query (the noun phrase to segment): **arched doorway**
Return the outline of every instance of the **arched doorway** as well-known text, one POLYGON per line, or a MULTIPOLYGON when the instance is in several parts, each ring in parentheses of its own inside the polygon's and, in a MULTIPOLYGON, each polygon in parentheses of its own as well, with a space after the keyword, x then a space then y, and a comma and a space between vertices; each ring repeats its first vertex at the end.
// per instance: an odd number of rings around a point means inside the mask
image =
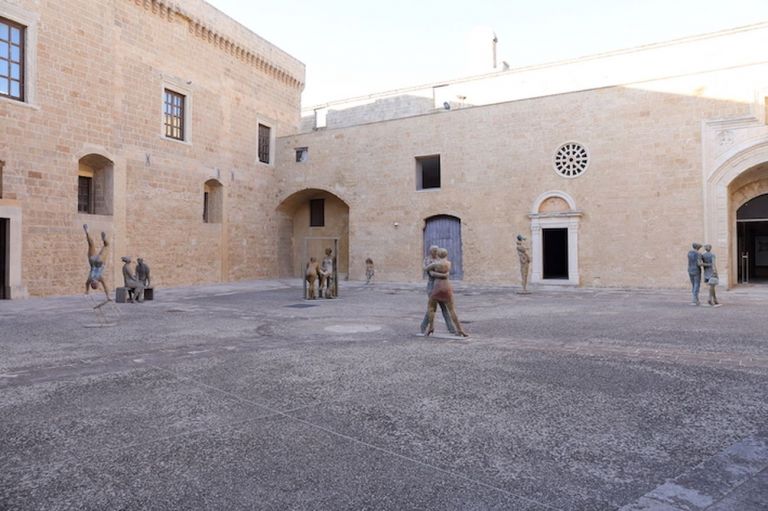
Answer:
POLYGON ((448 257, 451 262, 451 271, 450 276, 452 279, 459 280, 463 278, 463 266, 461 232, 461 220, 456 217, 448 215, 436 215, 426 219, 424 229, 424 254, 426 258, 430 246, 435 245, 444 248, 448 250, 448 257))
POLYGON ((100 215, 112 215, 114 207, 114 163, 103 155, 91 153, 84 156, 78 160, 78 189, 77 211, 80 213, 100 215))
POLYGON ((768 193, 752 198, 737 209, 737 237, 738 263, 737 274, 739 283, 747 283, 768 282, 768 193))
POLYGON ((217 179, 209 179, 204 183, 203 190, 203 200, 202 217, 204 223, 208 223, 219 224, 223 222, 224 200, 223 186, 217 179))
POLYGON ((311 188, 296 192, 283 199, 276 209, 278 237, 277 256, 278 275, 282 278, 302 277, 306 263, 303 259, 306 245, 310 255, 322 260, 325 248, 334 248, 334 240, 338 239, 338 254, 336 254, 339 278, 347 279, 349 271, 349 206, 344 200, 329 191, 311 188))
MULTIPOLYGON (((742 248, 740 244, 740 226, 738 210, 751 200, 768 193, 768 129, 763 125, 752 124, 744 128, 746 135, 738 135, 743 141, 725 147, 710 147, 709 151, 719 155, 704 162, 706 179, 704 190, 704 241, 713 245, 713 252, 718 254, 718 270, 720 283, 729 289, 739 283, 741 276, 742 248)), ((707 138, 710 146, 714 145, 716 130, 711 130, 711 136, 707 138)), ((714 127, 721 129, 716 122, 714 127)))

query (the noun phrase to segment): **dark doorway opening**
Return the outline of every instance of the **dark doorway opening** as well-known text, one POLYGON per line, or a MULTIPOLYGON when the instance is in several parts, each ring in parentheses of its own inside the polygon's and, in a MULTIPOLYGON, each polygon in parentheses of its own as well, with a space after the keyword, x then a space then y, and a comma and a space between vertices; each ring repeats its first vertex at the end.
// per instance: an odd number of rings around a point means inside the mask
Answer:
POLYGON ((568 266, 568 228, 552 228, 550 229, 542 229, 542 245, 543 279, 569 279, 568 266))
POLYGON ((768 283, 768 194, 763 194, 752 199, 740 207, 737 212, 737 251, 738 283, 768 283))
POLYGON ((10 220, 6 218, 0 218, 0 299, 10 299, 9 286, 9 255, 10 249, 9 245, 10 241, 10 220))
POLYGON ((738 282, 743 283, 768 283, 768 220, 761 221, 738 221, 738 282))

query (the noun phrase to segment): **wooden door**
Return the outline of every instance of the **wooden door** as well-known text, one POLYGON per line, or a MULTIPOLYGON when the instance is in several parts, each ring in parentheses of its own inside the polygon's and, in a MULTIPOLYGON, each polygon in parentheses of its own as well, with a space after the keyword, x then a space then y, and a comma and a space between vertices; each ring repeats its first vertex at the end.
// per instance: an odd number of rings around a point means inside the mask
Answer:
POLYGON ((459 280, 463 278, 462 244, 461 237, 461 223, 460 219, 452 216, 444 215, 439 215, 427 219, 424 231, 424 253, 426 258, 430 246, 435 245, 448 249, 448 258, 452 264, 450 276, 453 279, 459 280))

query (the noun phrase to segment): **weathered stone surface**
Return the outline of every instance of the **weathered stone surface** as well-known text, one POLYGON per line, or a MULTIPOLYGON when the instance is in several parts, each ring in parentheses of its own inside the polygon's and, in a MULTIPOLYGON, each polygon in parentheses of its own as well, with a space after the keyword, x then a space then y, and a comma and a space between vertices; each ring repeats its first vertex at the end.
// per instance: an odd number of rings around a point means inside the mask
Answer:
POLYGON ((426 300, 422 285, 345 285, 339 300, 319 300, 303 309, 299 282, 261 281, 209 287, 163 289, 162 298, 138 307, 120 303, 121 322, 108 330, 82 328, 93 314, 82 297, 35 299, 0 304, 0 453, 0 509, 95 508, 494 509, 539 510, 689 509, 657 498, 661 489, 686 488, 674 494, 707 497, 714 509, 753 510, 766 496, 764 428, 768 418, 768 358, 762 324, 766 298, 725 292, 721 309, 688 307, 686 292, 548 291, 520 297, 512 287, 476 289, 457 284, 456 300, 474 335, 468 339, 416 337, 426 300))

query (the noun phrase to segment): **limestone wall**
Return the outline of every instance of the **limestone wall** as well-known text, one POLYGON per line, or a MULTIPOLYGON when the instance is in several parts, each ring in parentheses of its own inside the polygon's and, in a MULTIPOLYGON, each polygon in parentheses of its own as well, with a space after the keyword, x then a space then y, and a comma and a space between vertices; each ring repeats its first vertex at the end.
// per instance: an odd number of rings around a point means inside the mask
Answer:
POLYGON ((108 264, 110 285, 121 284, 119 257, 123 255, 144 256, 158 286, 260 277, 277 273, 273 230, 267 225, 274 208, 270 194, 274 189, 274 150, 271 164, 257 162, 258 123, 270 125, 273 137, 296 132, 305 66, 200 0, 178 3, 145 0, 58 0, 54 2, 24 1, 0 4, 0 16, 31 21, 29 55, 36 54, 32 76, 34 95, 24 102, 0 98, 0 158, 3 162, 3 199, 18 200, 23 211, 23 279, 31 295, 81 293, 87 272, 82 223, 88 223, 96 233, 103 228, 113 241, 112 259, 108 264), (97 153, 113 162, 112 216, 77 213, 77 179, 80 157, 97 153), (167 139, 163 133, 163 91, 167 86, 188 96, 186 141, 167 139), (224 185, 224 218, 221 224, 203 224, 203 185, 211 177, 224 185))
POLYGON ((365 258, 371 256, 376 262, 377 280, 419 280, 424 219, 437 214, 454 215, 462 220, 464 279, 475 282, 520 283, 514 237, 519 232, 531 238, 531 209, 535 200, 546 191, 561 191, 573 198, 580 213, 578 243, 580 285, 594 286, 681 287, 687 285, 684 256, 691 241, 704 239, 701 129, 703 120, 748 116, 762 105, 754 98, 767 66, 758 65, 729 70, 702 73, 620 87, 610 87, 443 112, 281 138, 278 143, 281 153, 280 196, 305 188, 321 188, 345 199, 349 206, 350 278, 363 279, 365 258), (569 180, 553 172, 553 157, 558 146, 574 140, 589 148, 590 162, 587 172, 569 180), (415 156, 441 155, 441 189, 417 190, 415 156), (308 147, 308 161, 295 164, 290 157, 295 147, 308 147))

